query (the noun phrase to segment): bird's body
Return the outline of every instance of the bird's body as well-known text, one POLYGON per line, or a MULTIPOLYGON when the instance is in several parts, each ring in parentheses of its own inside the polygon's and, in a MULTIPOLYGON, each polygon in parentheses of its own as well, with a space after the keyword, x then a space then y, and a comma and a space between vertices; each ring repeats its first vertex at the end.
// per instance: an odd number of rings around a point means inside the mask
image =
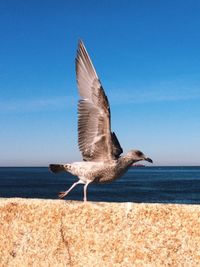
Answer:
POLYGON ((76 61, 76 72, 79 91, 81 98, 78 105, 78 112, 79 116, 78 123, 78 140, 79 148, 83 157, 83 162, 76 162, 69 164, 50 164, 50 169, 55 173, 62 171, 66 171, 74 175, 79 177, 78 183, 76 182, 66 191, 60 193, 58 197, 65 197, 76 185, 81 183, 85 184, 84 189, 84 200, 87 201, 87 187, 91 182, 100 183, 111 182, 124 174, 132 164, 141 160, 152 162, 152 160, 144 155, 140 150, 132 150, 124 156, 120 156, 123 150, 114 132, 111 131, 110 110, 109 103, 102 86, 100 80, 97 75, 93 65, 82 41, 79 44, 76 61))
POLYGON ((98 183, 103 183, 110 182, 118 178, 123 175, 126 171, 133 163, 131 160, 124 157, 119 158, 121 159, 111 161, 109 162, 90 162, 92 161, 84 162, 76 162, 69 164, 67 164, 63 165, 64 169, 68 172, 75 176, 78 176, 83 182, 90 181, 98 183))

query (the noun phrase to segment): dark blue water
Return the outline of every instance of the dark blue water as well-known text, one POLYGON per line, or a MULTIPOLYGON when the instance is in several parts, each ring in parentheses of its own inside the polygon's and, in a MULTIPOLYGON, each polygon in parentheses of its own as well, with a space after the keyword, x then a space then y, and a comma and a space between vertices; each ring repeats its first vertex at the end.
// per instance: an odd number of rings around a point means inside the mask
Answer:
MULTIPOLYGON (((138 202, 161 203, 181 203, 200 204, 200 167, 146 167, 144 168, 131 168, 124 176, 112 183, 99 185, 91 184, 88 187, 88 200, 95 201, 122 202, 138 202)), ((51 173, 47 168, 37 168, 33 167, 27 168, 0 168, 0 197, 17 197, 34 198, 57 199, 57 195, 59 191, 64 191, 69 188, 76 179, 76 178, 67 173, 55 174, 51 173)), ((83 185, 77 185, 69 194, 65 199, 76 200, 83 200, 83 185)))

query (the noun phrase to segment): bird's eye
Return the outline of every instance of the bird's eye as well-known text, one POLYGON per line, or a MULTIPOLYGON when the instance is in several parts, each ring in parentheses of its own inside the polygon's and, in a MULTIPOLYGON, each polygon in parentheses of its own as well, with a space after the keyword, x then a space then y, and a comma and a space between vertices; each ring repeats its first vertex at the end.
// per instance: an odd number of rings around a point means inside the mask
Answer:
POLYGON ((139 157, 143 156, 143 153, 140 151, 136 151, 137 156, 139 157))

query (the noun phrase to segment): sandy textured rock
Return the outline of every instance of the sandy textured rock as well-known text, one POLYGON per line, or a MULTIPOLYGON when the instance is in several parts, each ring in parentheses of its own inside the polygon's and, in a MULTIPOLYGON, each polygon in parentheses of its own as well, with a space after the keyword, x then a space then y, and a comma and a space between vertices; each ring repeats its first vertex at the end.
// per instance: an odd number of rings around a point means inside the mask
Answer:
POLYGON ((0 267, 47 266, 71 266, 106 267, 121 266, 125 267, 136 266, 182 266, 189 267, 200 266, 200 206, 190 205, 178 205, 119 203, 89 203, 55 200, 19 199, 0 199, 0 267))

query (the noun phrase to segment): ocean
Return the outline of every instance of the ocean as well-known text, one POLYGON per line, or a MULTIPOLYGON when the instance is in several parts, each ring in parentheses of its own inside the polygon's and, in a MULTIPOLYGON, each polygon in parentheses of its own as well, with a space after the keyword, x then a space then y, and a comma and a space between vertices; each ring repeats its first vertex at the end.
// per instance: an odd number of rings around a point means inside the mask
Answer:
MULTIPOLYGON (((88 187, 88 201, 124 202, 151 203, 175 203, 196 204, 200 204, 200 167, 161 167, 133 167, 122 177, 115 181, 107 184, 90 184, 88 187)), ((0 167, 0 197, 14 197, 31 198, 54 199, 58 199, 58 192, 67 190, 77 178, 67 173, 53 174, 45 167, 0 167)), ((69 194, 65 199, 74 200, 83 200, 83 185, 77 185, 69 194)))

